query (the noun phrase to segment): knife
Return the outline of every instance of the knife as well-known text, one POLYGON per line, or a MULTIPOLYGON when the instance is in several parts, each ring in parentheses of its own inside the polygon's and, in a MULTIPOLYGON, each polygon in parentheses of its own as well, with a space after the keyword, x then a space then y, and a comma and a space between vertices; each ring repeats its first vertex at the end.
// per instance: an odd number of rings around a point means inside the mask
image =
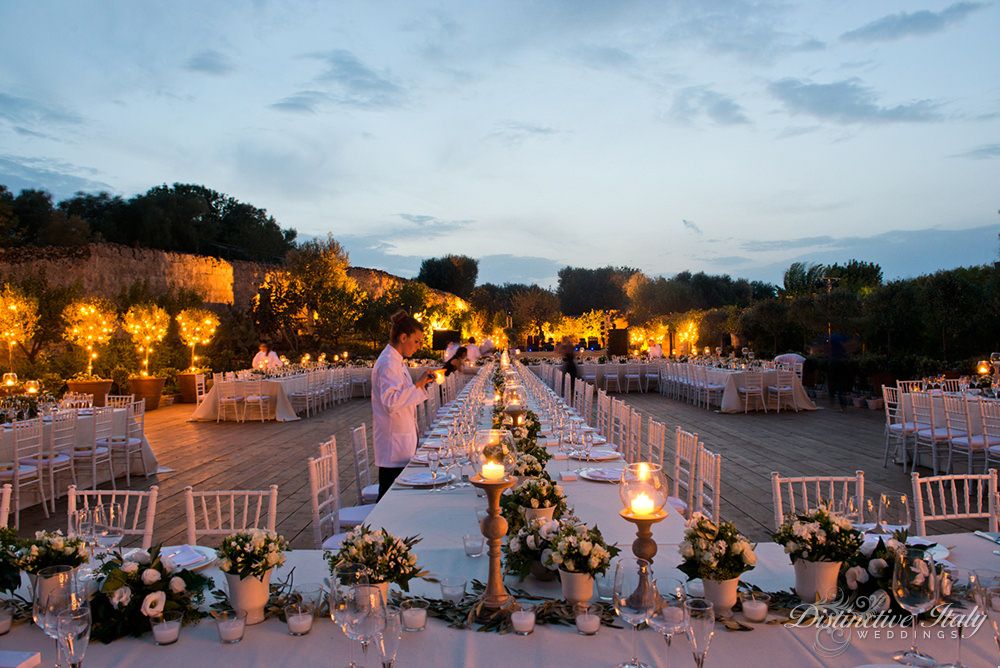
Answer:
POLYGON ((979 537, 986 539, 996 544, 1000 544, 1000 537, 996 538, 985 532, 980 531, 976 530, 978 531, 974 531, 974 534, 979 537))

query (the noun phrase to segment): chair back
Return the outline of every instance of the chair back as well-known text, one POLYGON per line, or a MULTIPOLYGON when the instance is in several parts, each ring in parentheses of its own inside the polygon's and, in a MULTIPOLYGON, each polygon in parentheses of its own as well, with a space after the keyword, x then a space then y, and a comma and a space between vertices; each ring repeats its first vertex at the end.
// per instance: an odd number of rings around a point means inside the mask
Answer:
MULTIPOLYGON (((44 452, 43 425, 41 418, 33 419, 13 422, 12 427, 14 450, 14 457, 12 462, 17 463, 29 458, 41 458, 44 452)), ((14 466, 15 471, 20 467, 14 466)))
POLYGON ((195 374, 195 383, 196 403, 200 404, 207 393, 206 388, 206 378, 205 374, 195 374))
POLYGON ((675 449, 673 467, 673 496, 685 502, 690 510, 694 507, 695 477, 697 469, 699 444, 698 434, 685 431, 679 425, 675 431, 675 449))
POLYGON ((897 387, 900 391, 902 393, 921 392, 924 388, 924 382, 921 380, 897 380, 897 387))
POLYGON ((77 409, 62 409, 52 412, 51 432, 52 436, 50 445, 52 453, 68 453, 71 457, 77 442, 77 432, 78 418, 77 409))
POLYGON ((763 373, 759 371, 748 371, 743 374, 743 377, 740 386, 741 390, 748 393, 762 393, 764 384, 763 379, 763 373))
POLYGON ((96 407, 92 409, 92 415, 94 435, 95 439, 109 439, 113 436, 114 420, 114 407, 96 407))
POLYGON ((942 389, 946 392, 952 392, 956 393, 961 391, 960 383, 960 379, 955 378, 951 379, 944 379, 942 385, 942 389))
POLYGON ((131 403, 128 407, 129 410, 126 425, 126 437, 142 439, 144 434, 145 399, 141 399, 131 403))
POLYGON ((597 413, 595 429, 606 438, 610 437, 610 428, 611 398, 604 389, 600 389, 597 394, 597 413))
POLYGON ((665 462, 666 438, 666 425, 649 417, 648 422, 647 437, 647 446, 651 463, 658 464, 662 467, 665 462))
POLYGON ((335 435, 331 435, 327 441, 323 442, 319 445, 319 456, 321 457, 337 453, 337 441, 335 435))
POLYGON ((208 491, 194 491, 190 485, 184 489, 187 521, 187 544, 196 545, 198 536, 225 536, 234 532, 254 528, 263 528, 274 532, 276 525, 278 486, 272 484, 268 490, 208 491), (266 524, 262 526, 261 521, 266 511, 266 524))
POLYGON ((156 507, 159 487, 155 484, 147 491, 117 490, 78 490, 75 484, 68 487, 68 503, 67 507, 68 535, 74 530, 73 517, 77 510, 87 509, 105 504, 116 503, 120 504, 123 518, 124 536, 141 536, 141 548, 147 550, 151 547, 153 538, 156 507))
POLYGON ((340 532, 340 498, 337 457, 335 449, 332 453, 325 454, 317 458, 309 458, 308 467, 310 486, 312 519, 314 538, 317 549, 321 548, 324 541, 330 536, 340 532))
POLYGON ((720 522, 721 510, 721 474, 722 458, 720 454, 710 452, 701 445, 698 451, 698 459, 697 468, 694 511, 702 513, 716 523, 720 522))
POLYGON ((365 487, 372 484, 370 462, 365 422, 356 427, 352 431, 352 436, 355 470, 355 475, 359 505, 363 503, 362 492, 365 487))
POLYGON ((990 469, 984 474, 958 474, 921 477, 918 472, 911 473, 914 504, 914 531, 916 535, 922 536, 926 535, 926 523, 930 521, 949 520, 988 519, 988 531, 994 532, 998 530, 996 499, 998 490, 996 469, 990 469))
POLYGON ((937 421, 938 417, 936 414, 935 403, 931 395, 924 392, 910 392, 909 397, 912 408, 914 422, 922 429, 936 429, 940 426, 937 421))
POLYGON ((904 416, 902 407, 900 403, 900 392, 898 388, 890 386, 882 385, 882 391, 883 403, 885 415, 886 427, 904 422, 904 416))
POLYGON ((776 381, 775 385, 780 389, 793 388, 796 379, 796 375, 792 370, 780 368, 775 371, 776 375, 776 381))
POLYGON ((12 485, 8 483, 0 487, 0 528, 7 528, 11 502, 12 489, 12 485))
POLYGON ((959 436, 965 436, 971 433, 970 427, 972 423, 969 408, 969 402, 965 396, 955 396, 943 395, 943 401, 945 417, 949 440, 959 436))
POLYGON ((982 430, 984 437, 984 443, 1000 443, 1000 401, 988 401, 980 398, 979 403, 982 430))
POLYGON ((640 412, 632 409, 628 409, 628 427, 626 440, 627 444, 627 450, 631 454, 626 456, 627 461, 631 462, 635 462, 644 460, 642 449, 643 444, 642 435, 642 416, 640 412))
POLYGON ((853 476, 815 476, 783 477, 777 472, 771 472, 771 480, 775 531, 779 528, 788 516, 810 511, 823 506, 834 510, 842 503, 849 499, 854 499, 856 509, 862 509, 864 501, 864 472, 858 469, 853 476))
POLYGON ((121 408, 127 408, 134 400, 134 394, 119 395, 105 394, 105 401, 104 405, 108 407, 121 408))

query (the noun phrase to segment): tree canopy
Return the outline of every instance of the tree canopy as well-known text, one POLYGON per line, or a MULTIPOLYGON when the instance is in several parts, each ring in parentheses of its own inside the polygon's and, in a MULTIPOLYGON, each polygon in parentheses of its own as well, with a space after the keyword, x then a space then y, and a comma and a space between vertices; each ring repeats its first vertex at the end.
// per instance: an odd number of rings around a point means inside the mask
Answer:
POLYGON ((416 279, 429 287, 454 294, 464 299, 468 299, 476 285, 478 274, 478 260, 467 256, 450 254, 442 257, 423 259, 419 273, 416 279))

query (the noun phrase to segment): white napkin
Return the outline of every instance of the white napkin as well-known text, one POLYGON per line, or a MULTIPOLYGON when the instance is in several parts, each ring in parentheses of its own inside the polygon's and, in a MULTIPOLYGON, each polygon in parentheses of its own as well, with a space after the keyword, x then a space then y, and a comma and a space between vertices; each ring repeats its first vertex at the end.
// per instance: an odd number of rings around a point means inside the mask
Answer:
POLYGON ((204 555, 189 545, 182 545, 172 548, 168 554, 161 556, 161 559, 169 571, 187 568, 204 560, 204 555))
POLYGON ((577 481, 579 478, 578 474, 574 471, 563 471, 559 473, 560 481, 565 482, 577 481))

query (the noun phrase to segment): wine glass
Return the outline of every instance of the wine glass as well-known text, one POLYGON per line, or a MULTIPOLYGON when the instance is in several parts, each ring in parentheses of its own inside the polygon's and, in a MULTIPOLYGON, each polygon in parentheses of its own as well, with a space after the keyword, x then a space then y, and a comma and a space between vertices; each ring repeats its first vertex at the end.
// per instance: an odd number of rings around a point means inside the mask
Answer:
POLYGON ((694 659, 697 668, 703 668, 715 629, 715 613, 713 603, 701 598, 689 598, 684 603, 688 621, 686 632, 691 645, 694 659))
POLYGON ((91 628, 91 614, 89 606, 82 606, 77 608, 65 610, 57 616, 57 638, 62 656, 64 656, 70 668, 81 668, 89 643, 91 628))
POLYGON ((908 531, 911 524, 910 510, 907 495, 896 495, 882 494, 880 497, 878 522, 883 531, 890 534, 899 531, 908 531))
POLYGON ((100 548, 109 551, 119 545, 124 537, 124 517, 121 503, 106 503, 94 507, 94 521, 96 541, 100 548))
POLYGON ((41 569, 36 575, 33 593, 32 615, 34 623, 41 628, 46 635, 56 641, 57 655, 57 668, 62 662, 61 645, 58 632, 58 617, 62 612, 75 609, 85 605, 85 600, 80 594, 73 569, 69 566, 61 565, 41 569))
POLYGON ((356 585, 351 589, 350 596, 345 602, 344 615, 346 623, 345 634, 349 639, 358 641, 362 649, 362 655, 365 665, 367 662, 367 651, 372 641, 378 639, 385 627, 386 623, 385 614, 385 603, 380 589, 372 584, 356 585))
MULTIPOLYGON (((855 519, 851 519, 855 529, 864 533, 880 533, 880 526, 878 522, 878 513, 879 505, 872 497, 865 497, 862 501, 861 507, 856 509, 855 514, 855 519)), ((848 506, 857 506, 852 496, 848 506)))
POLYGON ((677 585, 677 581, 670 580, 665 583, 657 583, 659 597, 658 608, 649 618, 647 623, 664 637, 667 648, 664 664, 669 664, 669 652, 673 636, 676 633, 685 631, 688 624, 688 614, 684 604, 686 599, 683 588, 677 585))
POLYGON ((434 493, 438 493, 441 491, 437 483, 439 469, 441 457, 439 449, 429 449, 427 455, 428 467, 431 473, 433 486, 431 492, 434 493))
POLYGON ((998 651, 1000 653, 1000 572, 983 569, 974 572, 970 579, 970 587, 975 597, 976 604, 989 622, 998 651))
POLYGON ((378 641, 382 664, 383 668, 391 668, 395 662, 402 633, 401 613, 399 608, 395 606, 385 606, 385 621, 384 628, 379 637, 378 641))
POLYGON ((938 602, 938 580, 935 563, 924 549, 911 547, 897 552, 894 557, 894 567, 892 581, 892 592, 898 604, 911 615, 911 627, 913 631, 913 639, 909 650, 899 652, 892 656, 894 660, 905 665, 926 666, 937 665, 933 658, 917 650, 917 616, 932 609, 938 602))
MULTIPOLYGON (((87 546, 92 555, 97 548, 96 529, 94 521, 95 514, 93 509, 89 507, 76 510, 70 517, 70 527, 69 536, 81 539, 87 546)), ((79 579, 88 580, 93 579, 93 573, 97 568, 96 561, 89 561, 79 568, 78 575, 79 579)))
MULTIPOLYGON (((330 581, 329 607, 331 620, 339 627, 346 637, 349 637, 347 628, 352 618, 349 602, 353 597, 354 586, 368 584, 367 570, 363 565, 354 563, 345 563, 336 565, 330 581)), ((354 659, 354 643, 349 643, 348 668, 357 668, 354 659)))
POLYGON ((644 559, 627 558, 621 560, 616 567, 613 592, 613 603, 616 614, 633 628, 632 639, 632 656, 630 661, 619 664, 618 668, 649 668, 648 664, 641 662, 637 655, 637 636, 638 626, 649 619, 655 608, 657 596, 650 563, 644 559))

